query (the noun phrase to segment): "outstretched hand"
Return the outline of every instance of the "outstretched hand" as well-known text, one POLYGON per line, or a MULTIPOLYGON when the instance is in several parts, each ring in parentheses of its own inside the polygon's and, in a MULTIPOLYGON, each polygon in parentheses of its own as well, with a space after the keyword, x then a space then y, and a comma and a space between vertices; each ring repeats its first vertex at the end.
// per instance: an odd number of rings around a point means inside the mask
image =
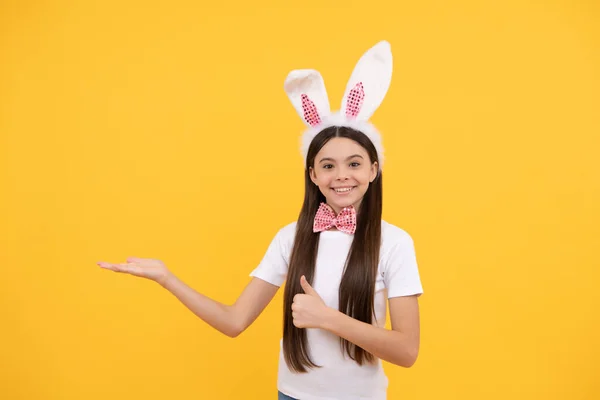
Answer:
POLYGON ((294 325, 299 328, 323 328, 330 314, 333 309, 327 306, 318 294, 310 285, 303 275, 300 280, 300 284, 305 294, 299 293, 294 296, 292 307, 292 315, 294 325))
POLYGON ((170 272, 162 261, 154 259, 150 259, 133 257, 128 257, 125 263, 117 263, 99 262, 96 264, 102 268, 117 272, 130 274, 131 275, 141 277, 155 281, 164 286, 164 285, 170 274, 170 272))

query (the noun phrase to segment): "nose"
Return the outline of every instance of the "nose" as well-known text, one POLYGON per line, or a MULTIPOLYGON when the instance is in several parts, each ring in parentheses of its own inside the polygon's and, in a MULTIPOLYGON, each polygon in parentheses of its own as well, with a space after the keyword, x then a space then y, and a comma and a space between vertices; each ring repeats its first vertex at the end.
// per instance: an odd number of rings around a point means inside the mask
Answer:
POLYGON ((349 175, 347 170, 346 169, 346 168, 341 167, 337 169, 337 174, 336 179, 339 180, 344 181, 342 180, 347 180, 349 179, 348 176, 349 175))

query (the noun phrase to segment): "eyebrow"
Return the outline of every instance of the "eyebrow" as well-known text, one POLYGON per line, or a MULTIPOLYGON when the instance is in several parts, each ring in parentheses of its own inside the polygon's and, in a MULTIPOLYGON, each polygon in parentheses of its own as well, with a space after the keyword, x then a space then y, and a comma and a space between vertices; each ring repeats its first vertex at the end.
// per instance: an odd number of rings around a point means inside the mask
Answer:
MULTIPOLYGON (((346 161, 356 157, 359 157, 364 159, 361 155, 357 154, 355 154, 346 158, 346 161)), ((320 163, 324 161, 335 161, 334 159, 329 157, 324 157, 326 158, 322 158, 319 162, 320 163)))

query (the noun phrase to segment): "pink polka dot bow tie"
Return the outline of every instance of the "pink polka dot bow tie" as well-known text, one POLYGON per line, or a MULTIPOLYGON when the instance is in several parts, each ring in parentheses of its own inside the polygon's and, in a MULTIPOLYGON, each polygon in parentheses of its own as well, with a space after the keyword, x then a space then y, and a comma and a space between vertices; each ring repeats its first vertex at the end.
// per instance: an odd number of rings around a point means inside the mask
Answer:
POLYGON ((354 234, 356 227, 356 212, 354 206, 344 207, 336 217, 334 210, 330 206, 325 203, 321 203, 315 216, 313 228, 313 232, 319 232, 327 230, 335 226, 339 230, 350 234, 354 234))

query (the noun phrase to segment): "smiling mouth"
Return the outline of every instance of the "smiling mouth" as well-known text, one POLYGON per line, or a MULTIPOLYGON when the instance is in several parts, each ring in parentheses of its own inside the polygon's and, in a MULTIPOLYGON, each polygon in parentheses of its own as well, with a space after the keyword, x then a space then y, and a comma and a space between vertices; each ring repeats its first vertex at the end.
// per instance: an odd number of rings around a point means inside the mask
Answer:
POLYGON ((332 188, 333 191, 338 194, 346 194, 351 192, 356 187, 352 186, 354 187, 335 188, 332 188))

